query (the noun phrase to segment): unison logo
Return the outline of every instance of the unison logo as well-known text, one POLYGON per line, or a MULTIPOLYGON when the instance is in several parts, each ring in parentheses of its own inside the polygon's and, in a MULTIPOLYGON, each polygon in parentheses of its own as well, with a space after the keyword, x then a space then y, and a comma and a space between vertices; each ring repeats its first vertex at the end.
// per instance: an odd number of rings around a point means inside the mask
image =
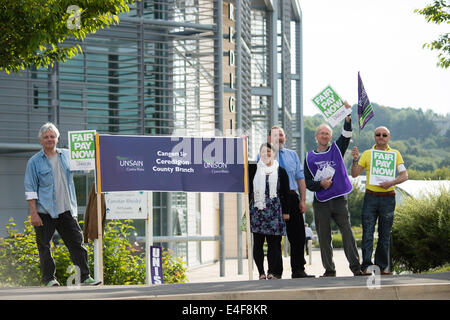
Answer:
POLYGON ((204 164, 204 168, 208 168, 217 169, 227 168, 227 164, 222 162, 206 162, 205 160, 204 164))
POLYGON ((127 171, 144 171, 144 161, 139 159, 132 159, 128 157, 124 157, 116 156, 116 158, 119 162, 119 167, 123 168, 127 171))
POLYGON ((228 174, 229 172, 227 163, 226 163, 219 161, 205 161, 203 164, 204 168, 209 169, 211 169, 211 173, 214 174, 228 174))
POLYGON ((336 163, 332 160, 330 161, 319 161, 314 163, 318 166, 319 169, 322 169, 329 166, 334 167, 336 167, 336 163))

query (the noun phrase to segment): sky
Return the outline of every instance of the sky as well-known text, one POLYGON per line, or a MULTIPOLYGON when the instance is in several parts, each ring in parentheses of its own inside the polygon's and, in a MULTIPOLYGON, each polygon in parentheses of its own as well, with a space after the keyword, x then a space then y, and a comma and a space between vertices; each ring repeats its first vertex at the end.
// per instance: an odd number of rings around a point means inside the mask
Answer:
POLYGON ((357 103, 357 73, 359 71, 370 102, 395 108, 421 108, 424 112, 429 109, 441 115, 450 114, 450 67, 446 70, 436 66, 438 52, 423 48, 423 44, 437 39, 439 35, 450 31, 450 25, 427 23, 424 16, 414 13, 414 9, 420 9, 433 2, 429 0, 300 0, 303 18, 303 97, 304 115, 310 116, 318 113, 318 109, 313 104, 311 99, 329 84, 341 97, 352 105, 357 103))

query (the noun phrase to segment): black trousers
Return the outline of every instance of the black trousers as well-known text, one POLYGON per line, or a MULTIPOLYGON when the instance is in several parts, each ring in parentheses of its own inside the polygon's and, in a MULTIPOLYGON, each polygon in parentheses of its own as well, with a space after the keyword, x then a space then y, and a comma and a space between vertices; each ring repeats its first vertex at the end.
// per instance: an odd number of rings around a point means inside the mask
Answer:
POLYGON ((303 215, 300 211, 299 206, 299 198, 298 194, 294 193, 290 193, 289 196, 288 203, 290 211, 290 218, 286 222, 286 227, 287 235, 290 245, 290 255, 291 269, 293 274, 297 272, 304 271, 305 267, 306 261, 304 257, 305 237, 305 231, 303 215))
POLYGON ((264 274, 264 254, 263 247, 265 240, 267 240, 268 248, 267 252, 268 268, 268 272, 281 278, 283 269, 282 263, 281 246, 282 235, 266 235, 257 233, 253 233, 253 238, 254 242, 253 249, 253 256, 258 269, 259 275, 264 274))
POLYGON ((48 214, 39 213, 43 223, 43 226, 35 227, 37 247, 39 252, 42 280, 44 284, 55 278, 55 271, 56 269, 54 260, 51 254, 51 247, 50 243, 55 232, 57 230, 69 251, 73 263, 80 268, 80 280, 83 281, 89 277, 88 258, 87 251, 83 246, 83 239, 82 232, 76 219, 71 215, 70 211, 59 214, 58 218, 54 219, 48 214))

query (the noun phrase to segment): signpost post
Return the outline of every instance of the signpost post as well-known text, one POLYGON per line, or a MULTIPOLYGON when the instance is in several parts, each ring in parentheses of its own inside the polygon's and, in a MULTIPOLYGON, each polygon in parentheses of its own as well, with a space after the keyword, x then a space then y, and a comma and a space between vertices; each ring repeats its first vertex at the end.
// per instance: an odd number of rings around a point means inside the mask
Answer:
POLYGON ((95 280, 103 282, 103 235, 102 224, 101 201, 101 193, 102 191, 101 186, 101 182, 100 175, 101 177, 100 158, 99 136, 97 133, 95 136, 96 159, 95 166, 95 179, 97 207, 97 238, 94 242, 94 274, 95 280))

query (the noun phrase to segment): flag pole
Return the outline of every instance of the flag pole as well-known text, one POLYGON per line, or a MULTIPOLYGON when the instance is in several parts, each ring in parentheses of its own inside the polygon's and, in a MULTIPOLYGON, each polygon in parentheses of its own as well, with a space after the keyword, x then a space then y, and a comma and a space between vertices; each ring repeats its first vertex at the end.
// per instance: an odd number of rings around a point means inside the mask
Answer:
POLYGON ((355 134, 354 142, 354 146, 358 147, 357 146, 357 137, 360 133, 359 115, 359 70, 358 72, 358 88, 357 105, 357 120, 358 118, 357 124, 358 128, 358 132, 359 133, 355 134))

